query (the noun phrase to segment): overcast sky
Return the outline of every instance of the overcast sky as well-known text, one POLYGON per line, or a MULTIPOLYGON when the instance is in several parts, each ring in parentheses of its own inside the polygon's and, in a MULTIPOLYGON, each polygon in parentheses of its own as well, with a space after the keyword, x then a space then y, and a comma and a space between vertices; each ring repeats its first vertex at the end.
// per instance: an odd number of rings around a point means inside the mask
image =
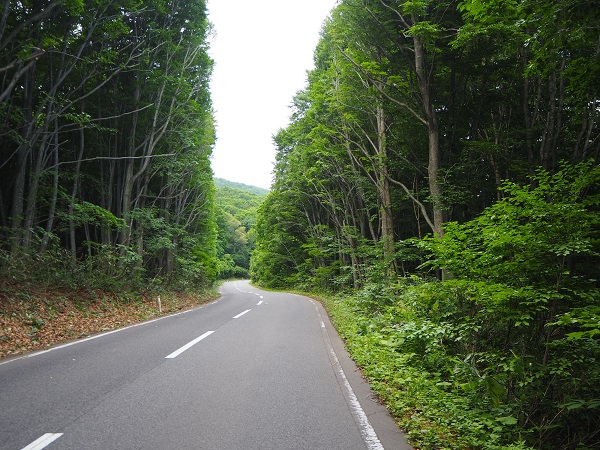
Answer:
POLYGON ((210 53, 215 62, 211 85, 211 89, 217 124, 217 142, 213 152, 212 166, 216 177, 268 189, 271 184, 275 150, 272 140, 273 135, 288 124, 292 99, 296 92, 304 88, 306 81, 306 71, 313 68, 313 53, 318 41, 321 27, 337 0, 208 0, 209 19, 215 28, 210 53))

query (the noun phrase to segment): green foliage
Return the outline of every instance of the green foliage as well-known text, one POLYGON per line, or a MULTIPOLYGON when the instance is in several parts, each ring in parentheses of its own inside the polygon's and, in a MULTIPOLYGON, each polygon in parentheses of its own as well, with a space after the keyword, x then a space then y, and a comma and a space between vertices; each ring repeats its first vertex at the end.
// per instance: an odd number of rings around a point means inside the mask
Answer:
MULTIPOLYGON (((600 305, 595 304, 591 304, 580 308, 575 308, 569 312, 562 314, 557 322, 550 324, 565 327, 569 329, 579 329, 582 331, 573 331, 566 334, 568 340, 578 340, 594 338, 600 335, 600 305)), ((592 302, 596 300, 600 299, 600 290, 595 290, 588 293, 588 301, 592 302)))
POLYGON ((249 278, 250 257, 255 245, 254 238, 254 232, 257 210, 264 199, 268 191, 263 189, 238 183, 234 183, 220 179, 216 179, 216 203, 217 209, 216 218, 218 230, 217 251, 219 261, 217 270, 219 278, 249 278))
POLYGON ((556 287, 558 291, 577 288, 581 284, 590 283, 581 275, 590 275, 587 270, 589 259, 599 256, 598 244, 600 221, 598 210, 600 195, 596 190, 600 180, 600 168, 590 162, 565 167, 554 175, 540 169, 532 181, 535 188, 506 182, 502 188, 507 196, 501 201, 488 208, 476 219, 466 224, 447 223, 444 239, 429 239, 427 243, 436 256, 435 265, 448 269, 457 276, 476 280, 505 283, 516 287, 527 286, 556 287))
POLYGON ((89 283, 85 283, 94 287, 99 287, 111 291, 115 291, 125 286, 137 288, 141 286, 144 273, 141 263, 142 259, 134 247, 106 245, 91 242, 86 243, 92 249, 92 255, 85 259, 84 264, 85 273, 92 275, 89 283))
POLYGON ((599 343, 586 339, 581 345, 561 339, 539 346, 546 330, 533 324, 516 326, 519 312, 503 317, 510 308, 497 309, 502 300, 489 298, 506 296, 502 288, 458 280, 428 283, 414 277, 395 284, 395 292, 386 294, 385 306, 375 313, 361 300, 361 296, 351 297, 347 295, 326 299, 326 305, 354 358, 370 379, 373 387, 395 414, 417 448, 496 449, 521 448, 574 448, 579 444, 594 445, 597 422, 598 374, 599 343))
POLYGON ((251 263, 252 280, 266 286, 283 288, 292 286, 314 292, 344 292, 328 302, 353 354, 420 448, 501 449, 581 449, 598 447, 600 366, 599 324, 600 208, 598 77, 599 8, 582 0, 555 1, 467 0, 461 2, 342 0, 324 26, 306 88, 296 96, 290 124, 276 134, 277 158, 273 188, 256 214, 256 246, 251 263), (432 152, 439 136, 439 169, 433 174, 432 152), (422 239, 434 227, 439 237, 422 239), (434 195, 433 175, 442 193, 434 195), (441 282, 412 275, 443 277, 441 282))
MULTIPOLYGON (((216 278, 216 230, 210 157, 215 134, 208 83, 213 65, 206 50, 209 25, 204 0, 168 3, 161 0, 124 0, 116 3, 93 0, 62 0, 51 2, 6 2, 3 11, 0 63, 5 75, 0 82, 0 204, 0 249, 22 258, 38 268, 41 280, 101 286, 117 290, 123 286, 157 283, 188 287, 211 284, 216 278)), ((14 274, 12 262, 5 261, 7 271, 14 274)))
POLYGON ((85 7, 85 4, 83 0, 61 0, 61 4, 65 7, 65 11, 70 15, 74 17, 82 13, 85 7))
POLYGON ((93 289, 100 289, 114 292, 144 287, 144 271, 141 265, 141 259, 133 247, 105 245, 89 241, 85 243, 89 253, 85 260, 74 260, 70 254, 60 247, 58 238, 54 236, 50 241, 48 248, 42 253, 37 254, 24 249, 16 255, 5 251, 0 252, 0 274, 4 277, 22 282, 74 289, 86 288, 93 289))
POLYGON ((63 220, 72 222, 78 226, 85 224, 101 227, 106 227, 118 230, 124 228, 126 224, 125 220, 117 217, 109 211, 97 205, 86 201, 82 201, 74 204, 72 214, 65 213, 60 215, 63 220))
POLYGON ((540 169, 532 179, 532 185, 523 186, 505 182, 503 189, 507 196, 483 212, 481 216, 464 224, 448 224, 443 239, 427 239, 423 244, 434 253, 433 265, 450 270, 456 278, 433 288, 439 292, 425 304, 419 299, 422 314, 450 326, 451 333, 437 340, 448 342, 443 348, 449 356, 438 361, 462 361, 459 366, 445 368, 452 371, 452 383, 458 383, 465 392, 479 401, 489 400, 509 406, 527 441, 542 440, 544 449, 551 441, 572 449, 578 443, 592 444, 599 419, 593 400, 599 397, 600 373, 597 369, 600 352, 598 317, 600 298, 594 267, 600 265, 600 216, 597 209, 600 204, 600 168, 589 162, 576 165, 565 165, 554 175, 540 169), (579 415, 579 421, 575 420, 574 411, 579 415))
POLYGON ((217 189, 230 188, 240 191, 249 193, 259 197, 263 197, 267 195, 269 191, 268 189, 247 185, 242 183, 234 182, 219 178, 215 178, 215 185, 217 189))
POLYGON ((407 35, 412 36, 417 36, 421 38, 425 41, 435 41, 435 39, 439 38, 441 34, 441 31, 437 25, 426 21, 422 21, 414 25, 407 30, 407 35))
POLYGON ((387 307, 383 313, 373 315, 364 310, 358 298, 336 297, 325 299, 325 303, 354 358, 369 378, 376 392, 396 416, 415 448, 466 449, 530 449, 519 439, 511 440, 518 422, 509 405, 495 401, 504 391, 490 374, 477 374, 469 367, 470 361, 463 362, 452 356, 447 347, 457 335, 451 324, 428 318, 419 303, 429 300, 437 284, 423 284, 419 279, 414 278, 395 286, 401 294, 395 296, 395 304, 387 307), (421 312, 413 311, 411 306, 416 306, 421 312))
POLYGON ((401 4, 402 11, 407 14, 414 16, 418 16, 426 14, 427 8, 431 2, 429 1, 419 0, 417 1, 406 1, 401 4))
POLYGON ((274 288, 288 286, 294 283, 296 268, 307 258, 297 236, 301 235, 300 231, 305 224, 297 219, 294 209, 294 193, 274 190, 266 198, 258 210, 256 229, 256 247, 252 254, 251 265, 251 278, 262 285, 274 288))

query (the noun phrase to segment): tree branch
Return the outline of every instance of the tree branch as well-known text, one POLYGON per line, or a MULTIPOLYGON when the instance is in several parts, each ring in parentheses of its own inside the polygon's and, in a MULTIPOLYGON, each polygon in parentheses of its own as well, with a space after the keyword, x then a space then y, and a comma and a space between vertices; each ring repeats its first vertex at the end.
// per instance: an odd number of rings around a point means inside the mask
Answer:
POLYGON ((427 210, 424 204, 418 200, 410 190, 403 183, 388 176, 388 180, 392 183, 402 188, 412 201, 418 205, 427 223, 434 233, 436 232, 433 221, 429 217, 427 210))
POLYGON ((141 159, 172 156, 178 156, 174 153, 170 153, 168 154, 153 155, 135 156, 111 157, 96 157, 83 159, 79 160, 69 161, 63 161, 56 164, 45 169, 45 171, 51 170, 59 166, 67 164, 71 164, 81 162, 86 162, 100 160, 118 160, 141 159))
MULTIPOLYGON (((425 119, 409 105, 396 99, 392 97, 383 90, 379 85, 379 83, 375 83, 373 77, 365 70, 350 56, 338 45, 337 47, 341 54, 345 57, 366 77, 372 82, 372 84, 377 90, 380 93, 390 101, 404 108, 414 115, 422 124, 427 125, 428 123, 426 119, 425 119)), ((390 85, 384 82, 385 87, 390 85)))

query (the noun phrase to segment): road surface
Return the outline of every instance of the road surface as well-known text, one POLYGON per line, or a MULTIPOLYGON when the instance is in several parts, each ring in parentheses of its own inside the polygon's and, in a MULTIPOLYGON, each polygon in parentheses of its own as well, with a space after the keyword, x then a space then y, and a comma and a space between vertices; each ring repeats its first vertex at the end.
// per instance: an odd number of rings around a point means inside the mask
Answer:
POLYGON ((345 352, 321 305, 305 297, 259 290, 242 281, 223 284, 220 300, 196 309, 6 361, 0 362, 0 449, 26 450, 193 449, 228 450, 274 449, 409 450, 403 436, 385 410, 373 400, 368 387, 345 352))

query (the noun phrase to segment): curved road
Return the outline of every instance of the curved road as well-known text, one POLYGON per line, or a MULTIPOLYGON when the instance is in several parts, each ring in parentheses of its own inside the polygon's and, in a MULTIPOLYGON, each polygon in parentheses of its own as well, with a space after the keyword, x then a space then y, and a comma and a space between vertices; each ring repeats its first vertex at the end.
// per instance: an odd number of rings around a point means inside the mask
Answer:
POLYGON ((368 387, 346 353, 322 306, 305 297, 259 290, 242 281, 224 283, 219 300, 199 308, 10 360, 0 363, 0 449, 20 450, 63 449, 81 450, 136 449, 195 449, 228 450, 275 449, 410 450, 403 436, 383 407, 374 401, 368 387))

